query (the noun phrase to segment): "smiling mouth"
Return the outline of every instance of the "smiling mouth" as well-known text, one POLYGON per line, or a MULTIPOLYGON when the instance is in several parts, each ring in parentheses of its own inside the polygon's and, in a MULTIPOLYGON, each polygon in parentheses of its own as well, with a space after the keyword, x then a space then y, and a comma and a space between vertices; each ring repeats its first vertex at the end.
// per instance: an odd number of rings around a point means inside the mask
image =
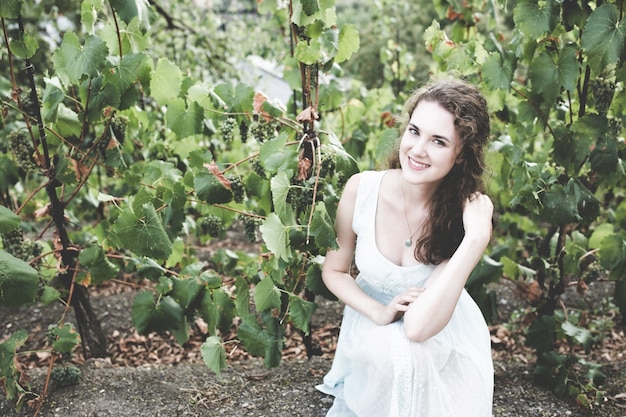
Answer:
POLYGON ((409 162, 409 164, 412 168, 419 169, 424 169, 430 167, 430 165, 418 162, 410 158, 408 158, 409 162))

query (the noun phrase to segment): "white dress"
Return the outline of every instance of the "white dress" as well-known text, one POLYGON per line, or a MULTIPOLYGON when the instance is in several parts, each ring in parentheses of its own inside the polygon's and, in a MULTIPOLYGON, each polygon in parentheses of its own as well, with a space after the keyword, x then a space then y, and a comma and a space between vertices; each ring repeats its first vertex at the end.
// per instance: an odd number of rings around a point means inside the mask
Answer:
MULTIPOLYGON (((326 417, 492 417, 493 371, 489 331, 481 311, 464 289, 450 321, 441 332, 424 342, 412 342, 405 336, 402 320, 383 326, 379 326, 349 307, 345 307, 340 333, 332 367, 317 389, 336 398, 326 417)), ((360 272, 356 281, 365 292, 385 305, 395 296, 411 286, 423 286, 434 269, 432 265, 419 265, 403 267, 393 263, 382 255, 375 242, 374 228, 379 188, 385 171, 365 171, 362 175, 357 196, 353 221, 353 229, 357 236, 355 263, 360 272)))

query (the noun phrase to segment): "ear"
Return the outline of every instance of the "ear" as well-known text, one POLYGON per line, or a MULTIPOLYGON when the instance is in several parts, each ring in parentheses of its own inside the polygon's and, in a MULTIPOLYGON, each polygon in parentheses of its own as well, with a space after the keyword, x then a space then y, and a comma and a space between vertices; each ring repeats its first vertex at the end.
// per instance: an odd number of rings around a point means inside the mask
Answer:
POLYGON ((455 164, 460 164, 464 162, 464 157, 462 153, 460 153, 457 157, 455 161, 455 164))

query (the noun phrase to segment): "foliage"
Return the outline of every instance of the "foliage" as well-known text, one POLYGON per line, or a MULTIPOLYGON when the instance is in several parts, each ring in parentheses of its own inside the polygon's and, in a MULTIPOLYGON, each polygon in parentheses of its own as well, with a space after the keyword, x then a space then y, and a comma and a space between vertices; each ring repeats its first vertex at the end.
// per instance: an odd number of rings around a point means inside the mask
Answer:
POLYGON ((582 363, 573 347, 578 346, 587 352, 601 342, 602 334, 584 322, 576 323, 567 313, 570 307, 559 308, 565 289, 574 285, 583 296, 590 282, 607 277, 615 283, 614 302, 626 322, 626 238, 623 232, 625 162, 624 129, 626 68, 623 64, 626 36, 623 1, 611 1, 596 5, 571 0, 538 2, 520 1, 514 5, 477 2, 438 2, 439 18, 428 30, 426 44, 439 71, 454 72, 477 83, 488 96, 496 134, 489 160, 493 173, 489 186, 499 206, 500 222, 495 234, 499 243, 492 256, 502 264, 504 276, 526 291, 531 305, 526 343, 537 352, 537 376, 559 393, 575 395, 580 404, 591 406, 596 398, 596 387, 601 375, 594 364, 586 364, 587 376, 581 376, 576 365, 582 363), (571 346, 566 354, 559 353, 558 345, 571 346))
MULTIPOLYGON (((285 326, 293 326, 308 336, 315 294, 328 295, 320 276, 322 255, 335 244, 332 216, 340 185, 358 169, 355 159, 346 152, 330 126, 320 123, 320 99, 332 104, 330 111, 344 107, 341 85, 332 75, 359 48, 358 33, 352 25, 337 26, 333 1, 320 2, 260 3, 259 13, 272 13, 285 27, 294 52, 285 58, 287 71, 300 74, 291 108, 300 110, 288 113, 284 103, 277 102, 249 85, 232 79, 234 71, 220 71, 233 63, 207 54, 225 51, 222 36, 212 37, 210 24, 200 33, 186 25, 193 15, 175 16, 160 8, 150 8, 142 1, 129 2, 85 0, 65 28, 53 27, 50 48, 27 18, 45 10, 50 4, 29 5, 19 0, 4 1, 0 16, 5 33, 2 66, 7 69, 2 80, 4 113, 0 127, 11 144, 3 149, 0 223, 3 239, 0 285, 3 305, 61 301, 75 308, 79 332, 61 320, 50 332, 53 351, 66 354, 82 343, 84 355, 99 356, 106 354, 104 338, 86 295, 88 288, 126 273, 153 282, 133 301, 132 320, 139 333, 171 332, 182 345, 189 337, 190 325, 199 317, 207 323, 206 342, 202 348, 202 359, 218 374, 225 365, 225 337, 231 330, 235 316, 242 320, 236 329, 239 341, 251 354, 263 356, 268 367, 280 363, 285 326), (203 260, 194 249, 198 243, 206 245, 232 227, 242 227, 256 243, 259 232, 263 236, 262 254, 217 253, 216 259, 203 260), (223 282, 225 274, 238 276, 234 287, 223 282), (203 58, 217 66, 204 70, 203 58), (183 33, 181 37, 163 35, 169 31, 183 33)), ((16 396, 15 386, 20 387, 11 360, 0 368, 7 381, 9 399, 16 396)), ((60 383, 75 383, 77 374, 56 367, 60 383)), ((12 358, 20 344, 10 339, 2 344, 12 358)), ((219 18, 208 11, 198 14, 217 25, 219 18)))
MULTIPOLYGON (((378 46, 384 82, 365 84, 342 70, 359 51, 365 31, 339 20, 334 0, 263 0, 243 19, 229 18, 232 2, 221 2, 219 15, 178 0, 165 9, 156 2, 85 0, 27 2, 7 0, 0 4, 3 44, 0 50, 1 133, 8 141, 0 146, 0 232, 4 239, 0 255, 0 305, 63 302, 75 309, 78 330, 61 319, 50 331, 52 352, 68 355, 81 343, 85 355, 106 355, 105 339, 86 296, 88 289, 124 274, 149 284, 137 295, 130 315, 139 333, 170 332, 184 344, 196 318, 208 324, 201 352, 204 363, 218 374, 224 368, 227 346, 234 342, 272 366, 279 364, 287 325, 298 329, 307 341, 317 296, 331 297, 320 278, 325 252, 336 245, 332 221, 344 181, 357 170, 377 166, 393 147, 398 132, 389 128, 405 93, 426 71, 403 26, 419 28, 402 4, 380 1, 380 20, 373 25, 385 43, 378 46), (276 62, 290 99, 284 103, 251 81, 237 80, 252 53, 276 62), (207 260, 195 248, 210 245, 233 229, 240 229, 261 248, 256 255, 220 249, 207 260), (237 340, 223 340, 233 330, 237 340)), ((550 383, 558 392, 576 395, 581 404, 591 404, 600 371, 576 356, 576 347, 589 351, 601 340, 602 331, 557 308, 565 288, 575 284, 582 293, 590 282, 608 275, 615 283, 615 303, 626 316, 626 265, 624 181, 624 5, 609 1, 596 7, 577 1, 518 2, 510 11, 507 3, 435 1, 433 5, 437 18, 425 32, 424 47, 432 55, 432 74, 455 73, 474 81, 488 95, 496 138, 488 155, 493 172, 488 185, 500 212, 495 247, 470 276, 468 287, 490 321, 498 315, 489 285, 503 277, 526 289, 532 305, 526 343, 537 351, 539 375, 551 374, 550 383), (556 347, 570 346, 565 356, 556 347)), ((22 401, 27 390, 13 361, 26 336, 19 330, 0 344, 0 370, 8 397, 22 401)))

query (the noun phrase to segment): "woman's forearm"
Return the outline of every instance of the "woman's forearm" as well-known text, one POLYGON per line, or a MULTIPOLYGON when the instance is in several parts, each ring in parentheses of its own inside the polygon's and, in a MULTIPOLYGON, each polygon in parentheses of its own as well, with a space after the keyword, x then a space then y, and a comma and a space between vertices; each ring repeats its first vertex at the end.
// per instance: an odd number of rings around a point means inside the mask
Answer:
POLYGON ((468 278, 474 268, 480 260, 489 241, 483 237, 473 238, 466 236, 455 253, 445 264, 441 265, 441 270, 436 270, 436 275, 418 299, 413 302, 404 316, 404 329, 407 336, 410 340, 418 342, 424 341, 440 332, 450 320, 468 278))

